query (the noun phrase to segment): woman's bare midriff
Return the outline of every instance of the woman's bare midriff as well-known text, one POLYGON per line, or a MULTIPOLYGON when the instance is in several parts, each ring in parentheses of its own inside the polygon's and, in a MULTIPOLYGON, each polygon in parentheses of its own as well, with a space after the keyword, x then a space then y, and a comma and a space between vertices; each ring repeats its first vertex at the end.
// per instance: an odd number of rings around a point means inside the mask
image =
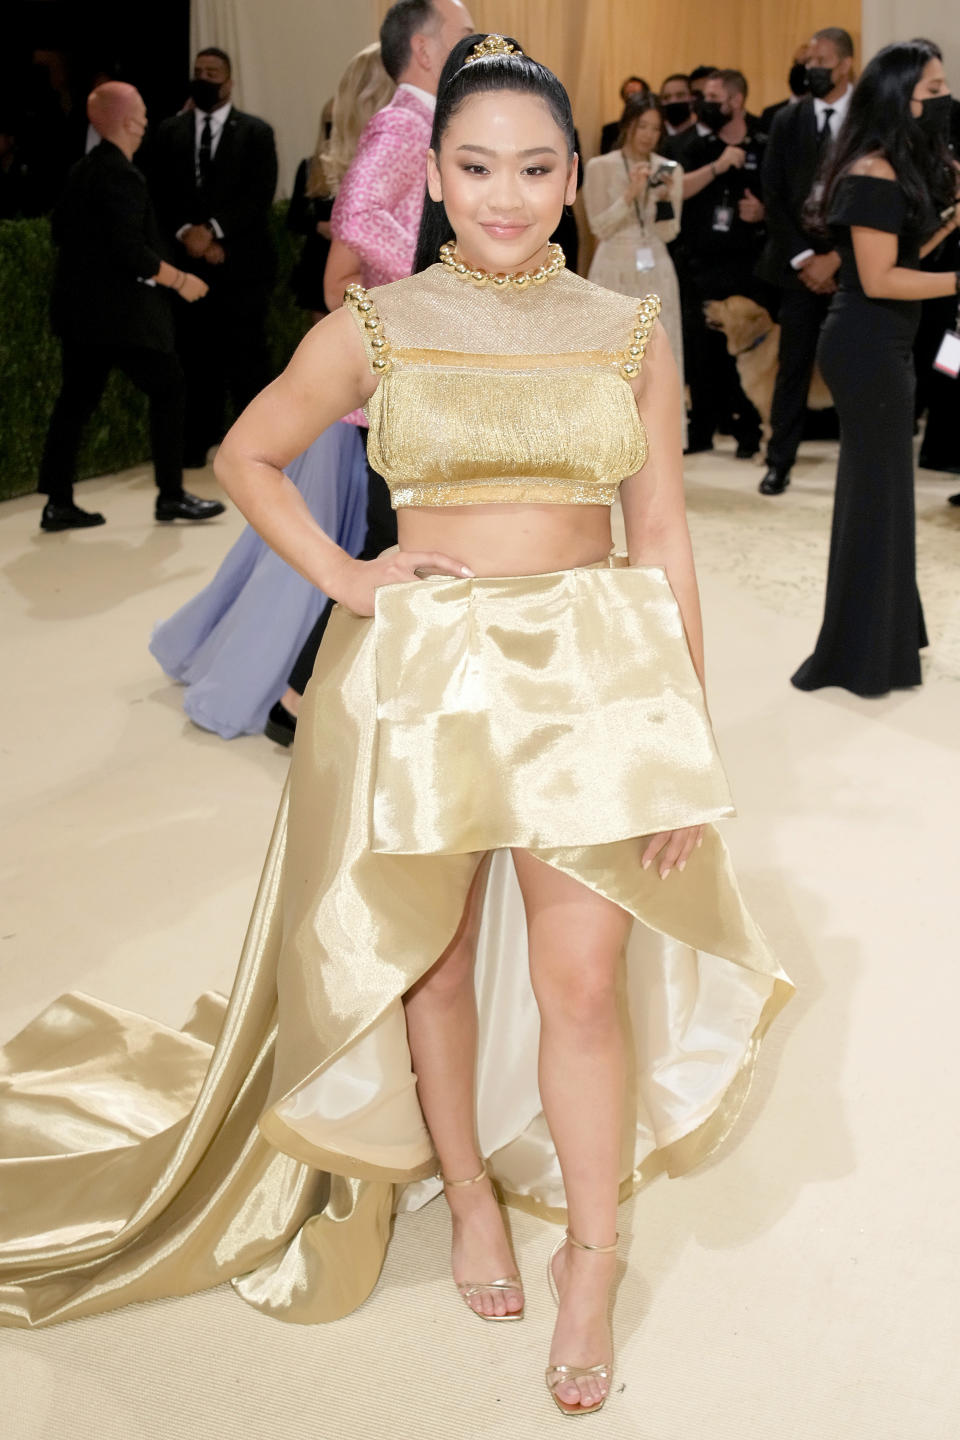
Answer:
POLYGON ((484 505, 406 508, 397 511, 399 547, 404 551, 436 551, 469 568, 478 576, 514 576, 544 573, 587 565, 605 559, 612 547, 610 508, 602 505, 522 504, 497 503, 484 505))

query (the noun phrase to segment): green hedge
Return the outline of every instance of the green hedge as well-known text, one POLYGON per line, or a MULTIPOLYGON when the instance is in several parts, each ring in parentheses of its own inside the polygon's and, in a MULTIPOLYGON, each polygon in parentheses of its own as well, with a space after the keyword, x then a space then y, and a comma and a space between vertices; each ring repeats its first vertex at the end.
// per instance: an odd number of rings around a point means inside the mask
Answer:
MULTIPOLYGON (((0 221, 0 499, 34 491, 47 427, 60 382, 59 343, 49 330, 49 299, 55 255, 47 219, 0 221)), ((149 459, 145 399, 123 375, 114 374, 84 437, 77 477, 107 474, 149 459)), ((274 292, 269 319, 269 337, 275 373, 283 368, 310 321, 295 304, 288 283, 300 242, 285 229, 286 201, 274 206, 273 222, 280 260, 278 282, 274 292)))

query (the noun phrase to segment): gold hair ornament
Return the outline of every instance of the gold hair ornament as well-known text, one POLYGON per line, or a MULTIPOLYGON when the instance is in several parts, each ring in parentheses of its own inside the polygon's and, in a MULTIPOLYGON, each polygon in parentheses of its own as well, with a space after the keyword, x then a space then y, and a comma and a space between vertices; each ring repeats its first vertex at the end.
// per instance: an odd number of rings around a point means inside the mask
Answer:
POLYGON ((480 288, 488 283, 499 289, 527 289, 544 283, 565 268, 565 257, 561 246, 553 241, 549 244, 547 261, 535 271, 511 273, 491 273, 481 269, 472 269, 459 257, 454 241, 449 241, 440 247, 440 262, 460 279, 467 280, 480 288))
POLYGON ((493 33, 487 35, 485 39, 476 45, 464 61, 464 65, 468 65, 477 61, 496 56, 505 55, 514 55, 522 56, 524 53, 501 35, 493 33))

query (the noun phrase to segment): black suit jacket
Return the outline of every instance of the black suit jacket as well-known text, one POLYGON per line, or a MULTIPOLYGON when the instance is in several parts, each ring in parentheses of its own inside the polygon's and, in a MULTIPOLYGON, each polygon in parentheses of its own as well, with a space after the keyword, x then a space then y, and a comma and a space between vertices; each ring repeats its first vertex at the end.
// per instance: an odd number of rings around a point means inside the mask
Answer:
POLYGON ((816 120, 813 98, 806 97, 780 111, 775 118, 766 150, 763 172, 768 240, 757 268, 758 275, 770 283, 783 287, 795 288, 801 284, 790 263, 790 259, 807 248, 823 254, 833 248, 828 237, 810 232, 804 220, 803 211, 814 185, 822 156, 818 148, 816 120))
POLYGON ((270 226, 270 211, 277 183, 277 159, 273 128, 260 119, 232 108, 226 119, 212 162, 210 183, 203 189, 196 179, 196 135, 194 111, 188 111, 162 122, 145 156, 145 167, 164 235, 175 248, 177 265, 201 275, 211 286, 262 291, 269 290, 275 277, 276 257, 270 226), (224 264, 215 267, 191 258, 175 237, 182 226, 216 220, 223 232, 224 264))
POLYGON ((71 169, 64 192, 52 215, 52 232, 59 254, 52 298, 53 329, 63 338, 84 343, 138 346, 168 351, 173 349, 173 328, 169 297, 165 289, 145 285, 142 281, 155 275, 166 254, 144 177, 116 145, 104 140, 71 169))

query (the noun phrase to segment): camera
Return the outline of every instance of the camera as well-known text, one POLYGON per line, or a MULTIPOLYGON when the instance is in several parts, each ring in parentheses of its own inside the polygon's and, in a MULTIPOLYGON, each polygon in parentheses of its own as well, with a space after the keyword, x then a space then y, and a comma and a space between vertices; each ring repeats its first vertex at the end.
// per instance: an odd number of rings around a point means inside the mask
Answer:
POLYGON ((678 162, 667 159, 660 159, 656 170, 651 173, 649 180, 649 186, 653 188, 665 185, 667 181, 678 167, 678 162))

